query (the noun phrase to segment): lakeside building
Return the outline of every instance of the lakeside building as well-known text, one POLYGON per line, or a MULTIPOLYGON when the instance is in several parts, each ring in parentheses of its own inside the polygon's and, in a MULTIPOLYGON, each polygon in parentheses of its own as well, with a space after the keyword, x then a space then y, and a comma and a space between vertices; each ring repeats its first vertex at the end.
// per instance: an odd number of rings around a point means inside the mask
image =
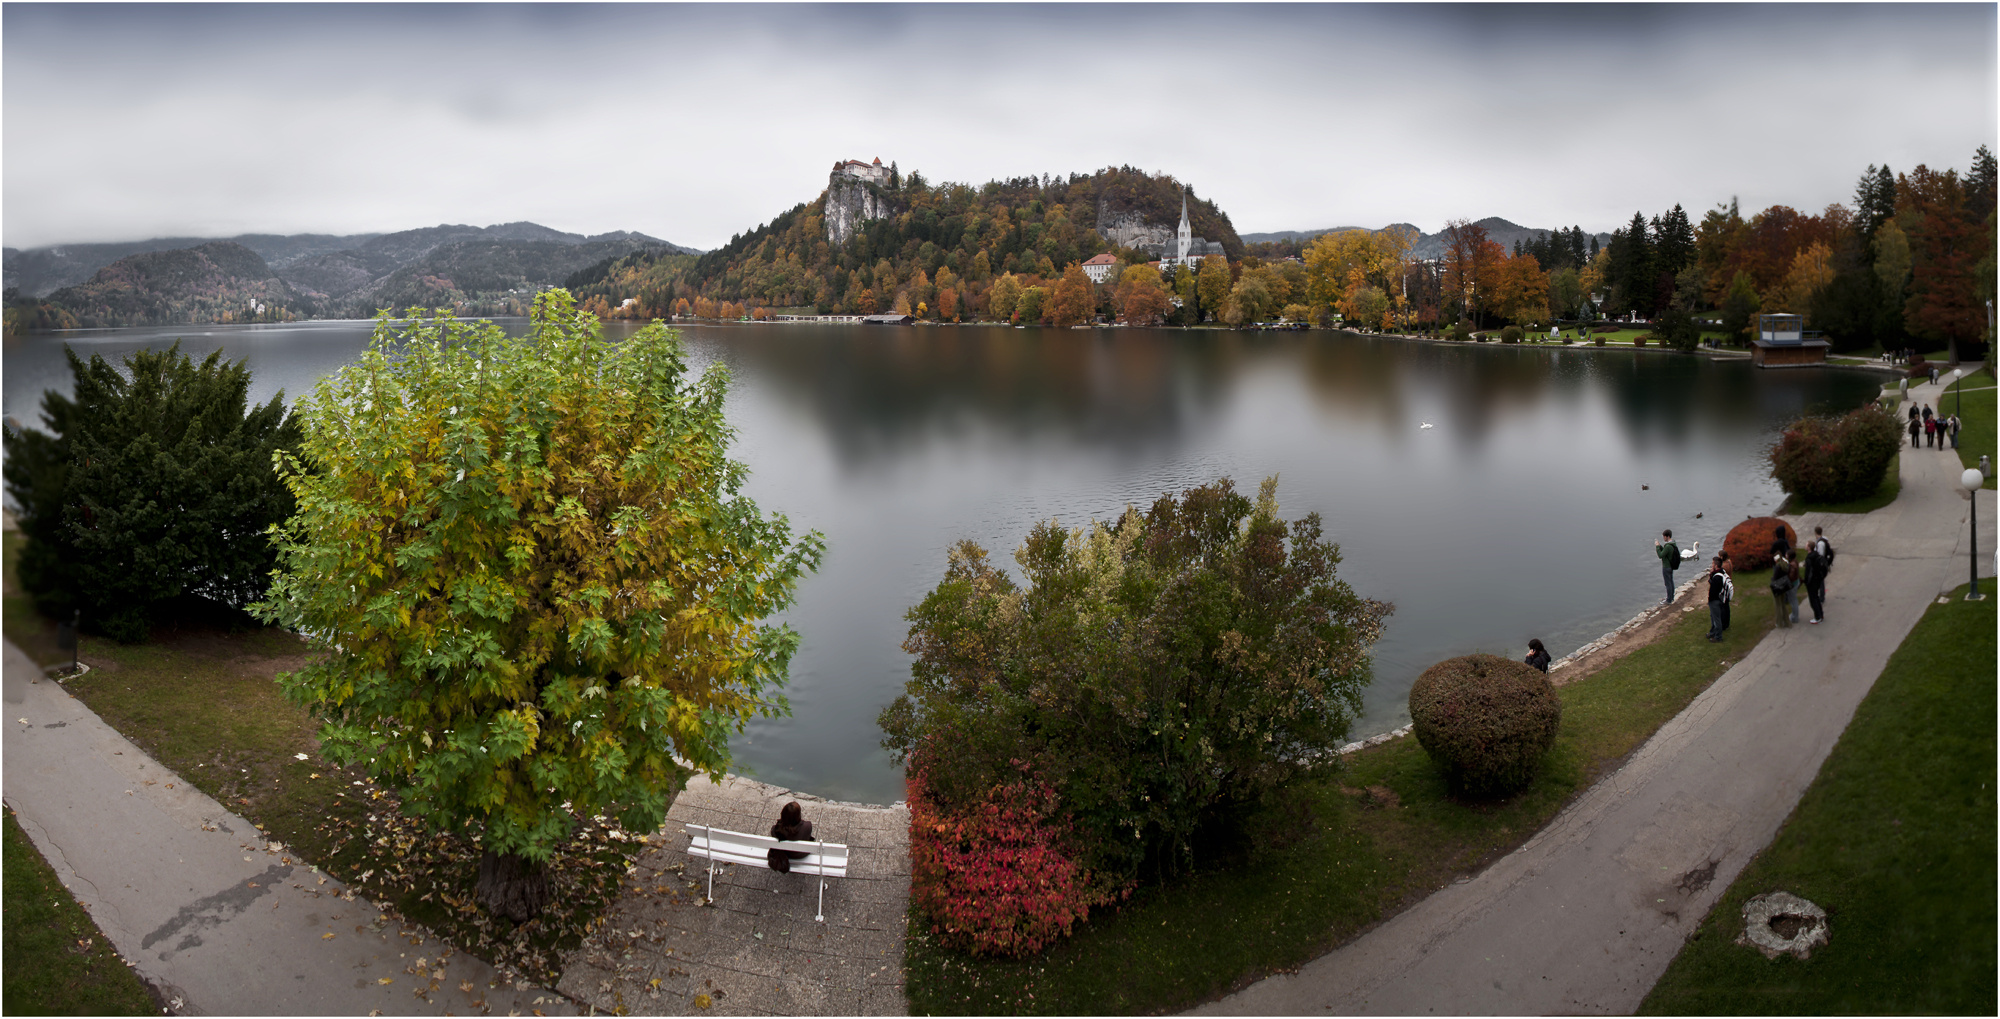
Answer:
POLYGON ((1083 262, 1081 267, 1085 273, 1094 283, 1101 284, 1111 280, 1113 274, 1116 270, 1117 258, 1107 253, 1100 253, 1083 262))
POLYGON ((1803 331, 1803 316, 1781 313, 1758 314, 1757 338, 1752 341, 1752 364, 1760 368, 1771 368, 1805 366, 1824 364, 1831 344, 1820 337, 1818 333, 1803 331))

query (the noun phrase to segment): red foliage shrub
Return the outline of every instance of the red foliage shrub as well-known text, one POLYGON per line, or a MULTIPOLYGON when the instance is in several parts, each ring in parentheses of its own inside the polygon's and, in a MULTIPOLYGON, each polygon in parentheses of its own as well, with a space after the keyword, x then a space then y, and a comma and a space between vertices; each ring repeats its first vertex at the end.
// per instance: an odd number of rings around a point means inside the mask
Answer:
POLYGON ((1871 406, 1837 417, 1805 417, 1791 424, 1770 454, 1774 475, 1786 492, 1812 502, 1840 502, 1862 498, 1876 492, 1902 445, 1897 419, 1879 408, 1871 406))
POLYGON ((1791 525, 1776 517, 1750 517, 1733 527, 1725 537, 1724 551, 1733 562, 1733 567, 1737 572, 1766 568, 1772 565, 1771 547, 1776 529, 1782 525, 1789 544, 1797 548, 1798 540, 1796 532, 1791 525))
POLYGON ((926 783, 926 768, 912 758, 908 771, 912 900, 932 921, 932 930, 946 946, 980 955, 1029 956, 1067 935, 1092 907, 1107 904, 1131 890, 1104 888, 1063 849, 1072 831, 1068 818, 1055 819, 1058 794, 1023 765, 1021 780, 997 786, 963 813, 951 814, 932 802, 926 783))

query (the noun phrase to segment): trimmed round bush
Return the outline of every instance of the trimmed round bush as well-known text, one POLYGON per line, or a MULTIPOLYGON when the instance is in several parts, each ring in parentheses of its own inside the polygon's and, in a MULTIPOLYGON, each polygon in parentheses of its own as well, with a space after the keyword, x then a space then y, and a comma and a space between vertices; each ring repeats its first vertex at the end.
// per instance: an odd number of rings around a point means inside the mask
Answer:
POLYGON ((1791 525, 1775 516, 1750 517, 1733 527, 1725 537, 1724 550, 1732 561, 1734 569, 1738 572, 1769 568, 1773 562, 1771 551, 1775 530, 1782 526, 1785 531, 1788 543, 1795 549, 1798 545, 1797 533, 1791 525))
POLYGON ((1427 669, 1412 687, 1409 703, 1415 735, 1433 761, 1441 767, 1454 794, 1469 797, 1499 796, 1518 790, 1532 780, 1558 732, 1562 707, 1546 674, 1522 662, 1486 654, 1474 654, 1445 660, 1427 669))
POLYGON ((1501 342, 1508 344, 1519 343, 1524 335, 1521 327, 1514 325, 1504 327, 1501 333, 1501 342))
POLYGON ((1606 338, 1600 335, 1595 337, 1594 342, 1594 346, 1603 347, 1606 343, 1606 338))
POLYGON ((1472 332, 1468 324, 1462 321, 1453 325, 1448 334, 1450 339, 1456 341, 1466 341, 1472 339, 1472 332))

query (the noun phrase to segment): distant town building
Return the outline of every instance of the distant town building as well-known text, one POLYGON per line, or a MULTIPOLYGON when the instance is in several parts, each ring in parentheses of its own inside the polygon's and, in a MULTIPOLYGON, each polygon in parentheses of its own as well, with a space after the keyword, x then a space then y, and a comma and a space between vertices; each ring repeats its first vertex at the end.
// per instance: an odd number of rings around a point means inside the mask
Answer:
POLYGON ((1087 276, 1095 283, 1101 284, 1109 281, 1116 270, 1117 258, 1107 253, 1100 253, 1083 262, 1082 267, 1087 276))

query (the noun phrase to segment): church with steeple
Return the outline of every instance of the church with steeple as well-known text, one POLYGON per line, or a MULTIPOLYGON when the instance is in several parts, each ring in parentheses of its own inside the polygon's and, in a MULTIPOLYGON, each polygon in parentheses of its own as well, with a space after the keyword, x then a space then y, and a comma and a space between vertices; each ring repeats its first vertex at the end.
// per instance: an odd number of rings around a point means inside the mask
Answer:
POLYGON ((1152 253, 1160 255, 1160 269, 1181 265, 1196 266, 1205 256, 1225 254, 1221 242, 1214 242, 1193 235, 1188 213, 1185 191, 1180 219, 1171 250, 1166 244, 1148 246, 1152 253))

